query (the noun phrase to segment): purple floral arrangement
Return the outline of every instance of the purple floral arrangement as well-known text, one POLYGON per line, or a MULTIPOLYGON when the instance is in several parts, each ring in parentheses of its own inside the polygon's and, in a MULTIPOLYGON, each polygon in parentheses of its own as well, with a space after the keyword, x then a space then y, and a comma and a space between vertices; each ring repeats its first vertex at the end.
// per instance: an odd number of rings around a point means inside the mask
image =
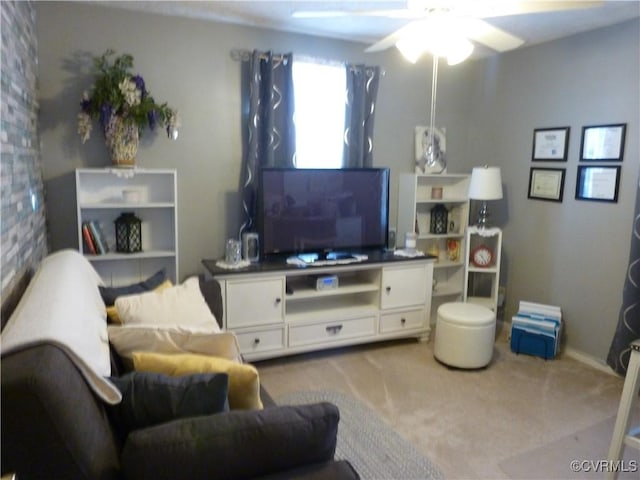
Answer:
POLYGON ((78 115, 78 132, 84 144, 90 137, 92 126, 92 118, 99 121, 109 145, 116 123, 120 122, 129 127, 137 126, 137 133, 141 137, 146 127, 154 131, 159 125, 165 127, 169 139, 176 139, 178 135, 178 128, 179 124, 177 110, 170 107, 166 103, 158 104, 146 87, 144 79, 141 75, 129 73, 133 66, 133 57, 129 54, 124 54, 114 57, 115 51, 109 49, 103 55, 94 58, 95 81, 90 91, 84 91, 80 104, 82 110, 78 115))

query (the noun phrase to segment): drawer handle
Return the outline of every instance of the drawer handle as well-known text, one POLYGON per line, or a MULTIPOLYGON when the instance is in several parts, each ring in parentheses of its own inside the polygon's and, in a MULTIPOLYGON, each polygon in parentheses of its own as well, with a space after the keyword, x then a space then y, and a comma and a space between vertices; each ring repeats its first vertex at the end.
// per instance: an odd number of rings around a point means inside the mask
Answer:
POLYGON ((337 325, 335 326, 327 326, 326 329, 327 333, 332 334, 337 334, 341 331, 342 327, 342 325, 337 325))
POLYGON ((403 327, 406 323, 406 320, 403 316, 403 318, 401 318, 400 322, 403 327))
POLYGON ((389 293, 391 292, 391 287, 389 286, 386 287, 386 292, 389 293))
POLYGON ((282 300, 282 299, 278 297, 278 298, 275 299, 275 303, 278 304, 280 304, 282 300))
POLYGON ((255 338, 253 342, 255 344, 253 345, 258 345, 260 342, 260 338, 255 338))

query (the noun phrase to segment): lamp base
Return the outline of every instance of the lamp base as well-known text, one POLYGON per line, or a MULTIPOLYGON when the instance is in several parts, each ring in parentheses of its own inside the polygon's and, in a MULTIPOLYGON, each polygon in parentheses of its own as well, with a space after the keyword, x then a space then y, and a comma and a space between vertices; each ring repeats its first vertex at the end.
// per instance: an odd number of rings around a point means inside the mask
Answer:
POLYGON ((489 213, 487 207, 487 201, 482 201, 481 207, 478 213, 478 217, 476 225, 478 229, 485 229, 490 227, 489 220, 489 213))

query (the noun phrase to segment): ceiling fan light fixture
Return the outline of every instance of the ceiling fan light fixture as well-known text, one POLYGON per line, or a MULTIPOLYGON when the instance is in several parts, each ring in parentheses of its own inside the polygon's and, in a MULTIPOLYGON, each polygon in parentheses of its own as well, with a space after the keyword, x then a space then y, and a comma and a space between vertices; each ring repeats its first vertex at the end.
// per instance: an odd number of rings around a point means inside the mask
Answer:
POLYGON ((474 44, 465 38, 461 37, 455 42, 451 42, 449 50, 447 54, 447 61, 450 66, 456 65, 462 62, 468 58, 472 53, 474 49, 474 44))
POLYGON ((416 63, 419 58, 423 55, 426 50, 422 42, 418 41, 413 37, 407 36, 402 38, 395 43, 396 47, 401 53, 406 60, 414 64, 416 63))
POLYGON ((403 35, 395 44, 398 49, 409 62, 414 63, 427 51, 433 55, 447 59, 449 65, 455 65, 462 62, 470 56, 474 49, 474 45, 464 36, 440 29, 430 29, 421 31, 414 30, 403 35))
POLYGON ((461 62, 470 56, 473 51, 474 47, 464 34, 458 23, 451 16, 442 16, 437 19, 437 22, 432 22, 425 31, 422 32, 422 38, 426 45, 428 50, 433 54, 443 58, 447 58, 449 65, 454 65, 461 62))

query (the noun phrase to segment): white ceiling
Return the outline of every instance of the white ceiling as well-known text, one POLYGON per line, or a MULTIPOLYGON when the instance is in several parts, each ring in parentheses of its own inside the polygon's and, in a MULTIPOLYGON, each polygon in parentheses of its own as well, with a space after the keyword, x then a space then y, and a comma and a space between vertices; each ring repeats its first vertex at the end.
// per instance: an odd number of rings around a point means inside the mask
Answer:
MULTIPOLYGON (((292 13, 296 11, 311 11, 330 10, 337 11, 393 9, 403 9, 406 5, 406 1, 259 1, 236 0, 232 1, 113 1, 102 2, 114 7, 237 24, 360 42, 365 46, 374 43, 408 23, 407 19, 363 16, 344 16, 336 18, 293 18, 292 13)), ((594 7, 576 10, 485 18, 487 22, 525 40, 524 46, 532 45, 615 24, 640 16, 640 0, 592 1, 594 7)), ((494 52, 477 45, 474 56, 478 58, 494 52)), ((476 5, 484 0, 475 0, 476 5)))

